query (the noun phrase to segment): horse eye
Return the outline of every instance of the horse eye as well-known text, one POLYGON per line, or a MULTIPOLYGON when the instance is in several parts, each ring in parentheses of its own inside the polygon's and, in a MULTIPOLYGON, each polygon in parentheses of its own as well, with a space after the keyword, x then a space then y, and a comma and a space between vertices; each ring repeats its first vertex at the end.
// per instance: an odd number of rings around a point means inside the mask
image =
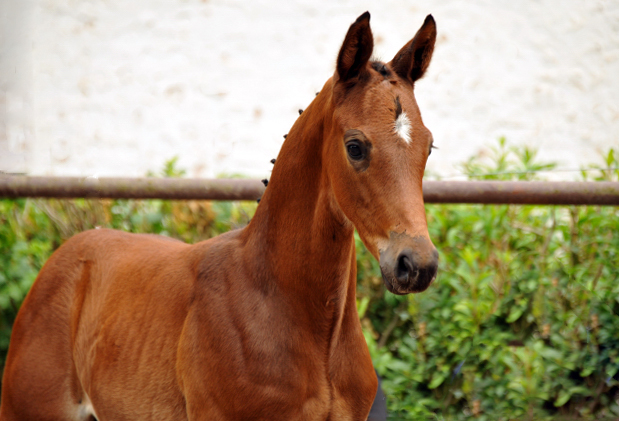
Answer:
POLYGON ((357 161, 362 160, 365 156, 365 149, 363 144, 357 140, 352 140, 346 144, 347 152, 349 157, 353 160, 357 161))
POLYGON ((434 144, 432 143, 429 149, 428 157, 429 156, 430 156, 432 152, 432 149, 438 149, 438 147, 434 146, 434 144))

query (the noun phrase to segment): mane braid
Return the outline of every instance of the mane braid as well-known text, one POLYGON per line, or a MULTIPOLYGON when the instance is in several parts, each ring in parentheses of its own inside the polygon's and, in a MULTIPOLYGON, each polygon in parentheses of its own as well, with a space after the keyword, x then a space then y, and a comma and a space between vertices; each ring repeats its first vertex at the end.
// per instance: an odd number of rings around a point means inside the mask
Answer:
POLYGON ((386 78, 391 75, 391 71, 387 68, 385 64, 377 60, 371 62, 371 67, 378 72, 384 77, 386 78))

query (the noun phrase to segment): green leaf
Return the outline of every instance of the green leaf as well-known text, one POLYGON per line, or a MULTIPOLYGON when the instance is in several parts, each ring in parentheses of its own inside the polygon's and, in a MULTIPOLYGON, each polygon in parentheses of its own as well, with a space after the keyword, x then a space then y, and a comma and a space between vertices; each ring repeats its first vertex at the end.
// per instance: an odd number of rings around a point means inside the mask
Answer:
POLYGON ((511 323, 515 322, 517 320, 521 317, 524 312, 526 308, 518 306, 515 306, 510 309, 510 311, 509 315, 505 322, 511 323))
POLYGON ((428 386, 429 389, 434 389, 441 385, 445 380, 447 377, 447 373, 439 372, 435 372, 429 385, 428 386))

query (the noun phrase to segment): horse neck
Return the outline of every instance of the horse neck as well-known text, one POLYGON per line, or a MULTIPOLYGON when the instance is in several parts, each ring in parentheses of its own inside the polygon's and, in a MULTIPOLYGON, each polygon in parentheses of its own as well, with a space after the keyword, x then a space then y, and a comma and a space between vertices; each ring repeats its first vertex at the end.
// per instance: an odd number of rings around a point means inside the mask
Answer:
POLYGON ((266 276, 260 280, 266 288, 273 287, 291 292, 291 299, 298 297, 305 303, 310 303, 315 311, 315 304, 339 301, 343 304, 346 291, 350 291, 349 279, 354 279, 356 271, 353 226, 340 210, 331 188, 331 184, 323 165, 323 143, 332 123, 333 106, 327 85, 298 119, 290 131, 276 161, 268 187, 252 220, 246 230, 247 244, 253 253, 258 253, 252 261, 262 261, 265 265, 260 268, 266 276))

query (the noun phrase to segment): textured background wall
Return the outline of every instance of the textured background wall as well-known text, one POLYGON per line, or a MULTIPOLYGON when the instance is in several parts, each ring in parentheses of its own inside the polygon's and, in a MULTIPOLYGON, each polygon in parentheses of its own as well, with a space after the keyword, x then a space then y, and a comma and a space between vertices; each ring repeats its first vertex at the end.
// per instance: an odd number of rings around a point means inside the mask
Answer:
MULTIPOLYGON (((176 155, 190 176, 209 177, 224 173, 241 173, 253 176, 268 175, 270 158, 275 157, 290 126, 332 73, 337 52, 349 24, 366 9, 372 13, 376 55, 386 61, 414 34, 428 13, 434 14, 440 34, 428 76, 418 83, 416 95, 426 124, 440 149, 433 154, 427 166, 434 172, 448 177, 461 172, 454 164, 492 144, 501 135, 513 143, 537 146, 543 159, 558 161, 564 169, 595 161, 600 151, 619 144, 619 3, 615 1, 503 0, 338 1, 312 0, 294 2, 223 0, 0 0, 0 170, 55 175, 139 176, 162 167, 164 161, 176 155)), ((561 177, 571 179, 574 173, 562 173, 561 177)))

